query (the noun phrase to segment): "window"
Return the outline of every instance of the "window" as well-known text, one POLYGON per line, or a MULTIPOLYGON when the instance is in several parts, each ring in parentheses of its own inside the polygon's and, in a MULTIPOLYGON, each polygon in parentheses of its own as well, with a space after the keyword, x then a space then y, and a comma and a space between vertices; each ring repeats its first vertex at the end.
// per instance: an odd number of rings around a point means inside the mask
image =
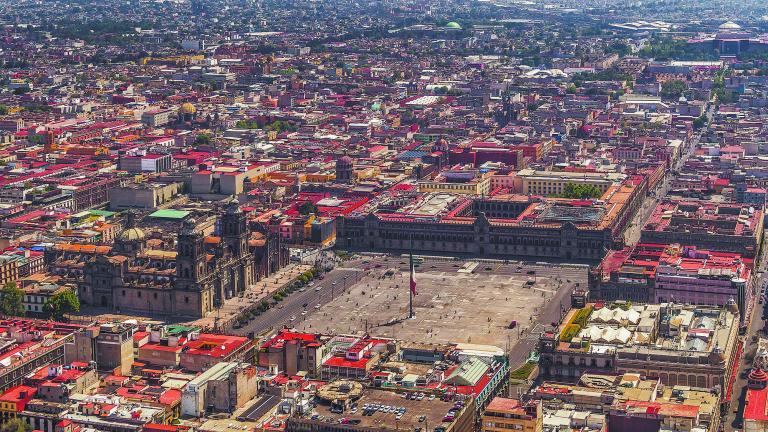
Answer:
POLYGON ((153 293, 153 298, 155 299, 159 298, 158 297, 157 293, 153 293))
POLYGON ((189 298, 187 295, 185 298, 185 303, 189 303, 189 298))
POLYGON ((142 294, 140 291, 137 293, 137 297, 140 298, 142 297, 141 293, 142 294))

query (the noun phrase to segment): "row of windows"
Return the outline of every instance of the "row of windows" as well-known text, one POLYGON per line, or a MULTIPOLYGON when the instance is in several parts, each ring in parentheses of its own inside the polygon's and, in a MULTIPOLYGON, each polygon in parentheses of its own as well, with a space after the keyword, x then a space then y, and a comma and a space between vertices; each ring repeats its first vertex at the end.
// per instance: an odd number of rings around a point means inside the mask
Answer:
POLYGON ((489 421, 485 421, 487 422, 484 422, 484 426, 490 428, 504 429, 515 430, 523 430, 524 428, 523 426, 518 424, 504 423, 498 423, 489 421))
POLYGON ((45 298, 41 296, 35 296, 25 295, 24 300, 24 302, 29 303, 43 303, 45 302, 45 298))
MULTIPOLYGON (((137 291, 136 296, 138 298, 142 298, 142 293, 141 291, 137 291)), ((158 293, 154 292, 152 295, 153 299, 158 299, 158 293)), ((127 292, 124 288, 121 293, 124 298, 127 294, 127 292)), ((185 303, 189 303, 189 298, 190 297, 186 296, 184 297, 185 303)))
POLYGON ((433 235, 423 234, 415 234, 411 235, 406 233, 386 232, 380 232, 380 238, 384 239, 401 240, 428 241, 469 242, 474 242, 474 237, 451 235, 441 235, 437 234, 433 235))

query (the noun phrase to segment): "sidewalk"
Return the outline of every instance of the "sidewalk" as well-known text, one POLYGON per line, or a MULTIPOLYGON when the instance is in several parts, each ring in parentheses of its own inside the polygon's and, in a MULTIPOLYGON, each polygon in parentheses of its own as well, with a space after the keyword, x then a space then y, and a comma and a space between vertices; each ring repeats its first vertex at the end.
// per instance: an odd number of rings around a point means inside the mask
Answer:
POLYGON ((271 298, 272 294, 278 291, 286 284, 292 281, 302 273, 310 269, 312 266, 299 264, 290 264, 273 275, 271 275, 255 284, 249 286, 242 297, 235 297, 225 300, 224 304, 216 311, 210 312, 207 316, 187 323, 188 325, 197 326, 208 329, 214 329, 218 320, 219 326, 224 326, 235 318, 244 310, 253 304, 257 304, 263 300, 271 298))

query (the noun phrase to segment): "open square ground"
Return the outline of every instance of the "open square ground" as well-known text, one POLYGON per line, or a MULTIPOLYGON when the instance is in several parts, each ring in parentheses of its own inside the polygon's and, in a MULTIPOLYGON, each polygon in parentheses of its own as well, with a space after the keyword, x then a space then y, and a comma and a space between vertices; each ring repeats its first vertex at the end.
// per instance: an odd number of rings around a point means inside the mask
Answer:
POLYGON ((300 329, 331 333, 352 333, 368 331, 372 335, 390 337, 416 342, 444 343, 458 342, 494 345, 503 348, 511 349, 521 335, 525 338, 527 329, 534 328, 537 312, 552 298, 566 281, 559 275, 546 276, 532 273, 517 264, 479 263, 470 274, 458 271, 466 267, 467 261, 427 259, 420 264, 416 274, 418 295, 414 297, 414 319, 408 319, 409 299, 408 291, 409 275, 407 259, 374 257, 361 262, 348 263, 347 267, 359 267, 363 275, 359 282, 344 290, 338 289, 335 299, 294 326, 300 329), (517 328, 509 329, 512 320, 517 321, 517 328))

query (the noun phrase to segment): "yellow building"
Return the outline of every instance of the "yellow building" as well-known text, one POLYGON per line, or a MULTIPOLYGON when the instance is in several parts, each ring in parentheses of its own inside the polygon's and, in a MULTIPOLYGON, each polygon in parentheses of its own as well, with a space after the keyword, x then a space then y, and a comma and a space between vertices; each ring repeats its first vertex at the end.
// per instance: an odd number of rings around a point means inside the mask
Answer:
POLYGON ((418 184, 418 191, 427 193, 430 192, 436 192, 457 194, 478 195, 488 195, 490 192, 492 173, 487 173, 465 181, 449 181, 448 177, 452 175, 450 172, 439 176, 431 181, 420 181, 418 184))
POLYGON ((301 181, 311 183, 325 183, 332 182, 336 177, 335 172, 331 170, 317 172, 311 173, 307 173, 302 176, 305 178, 301 178, 301 181))
POLYGON ((20 255, 14 255, 11 254, 7 255, 0 255, 0 287, 8 283, 14 283, 19 280, 19 267, 25 259, 20 255))
POLYGON ((356 180, 360 181, 369 179, 374 178, 380 173, 378 166, 370 166, 372 167, 367 167, 353 170, 353 176, 356 180))
POLYGON ((517 176, 522 184, 522 194, 549 196, 562 194, 565 186, 568 184, 587 185, 594 185, 604 194, 610 186, 620 182, 626 178, 625 174, 615 173, 583 172, 537 171, 529 168, 518 171, 517 176))
POLYGON ((531 401, 523 404, 519 400, 497 397, 490 402, 482 416, 482 432, 507 432, 511 430, 527 432, 541 432, 543 425, 541 401, 531 401))

